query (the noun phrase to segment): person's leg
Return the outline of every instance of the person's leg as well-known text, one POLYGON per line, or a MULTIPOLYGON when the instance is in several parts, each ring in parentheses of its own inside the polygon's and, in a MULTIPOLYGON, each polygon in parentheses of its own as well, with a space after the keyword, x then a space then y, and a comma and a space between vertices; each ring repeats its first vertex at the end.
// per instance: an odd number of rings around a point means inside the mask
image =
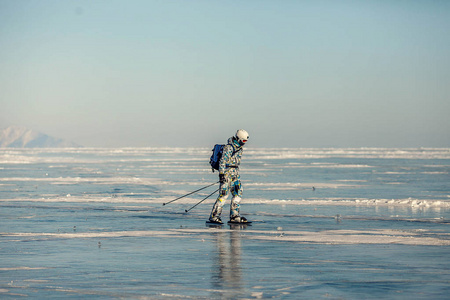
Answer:
POLYGON ((230 218, 231 220, 235 218, 240 216, 240 205, 241 197, 243 193, 243 189, 241 183, 239 175, 231 184, 231 189, 232 197, 230 209, 230 218))
POLYGON ((216 201, 213 206, 209 219, 211 221, 220 221, 221 223, 220 217, 222 210, 223 207, 227 198, 228 198, 229 186, 230 186, 229 181, 225 181, 225 182, 220 184, 219 191, 219 195, 216 201))

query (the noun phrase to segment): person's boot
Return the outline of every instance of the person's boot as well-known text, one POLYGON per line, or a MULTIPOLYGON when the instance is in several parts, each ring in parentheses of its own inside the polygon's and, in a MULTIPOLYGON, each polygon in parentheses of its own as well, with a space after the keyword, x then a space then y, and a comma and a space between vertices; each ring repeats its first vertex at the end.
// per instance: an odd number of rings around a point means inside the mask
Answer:
POLYGON ((224 200, 220 198, 216 200, 216 202, 213 207, 211 214, 209 218, 209 222, 214 223, 223 224, 223 223, 220 217, 224 200))
POLYGON ((209 222, 212 223, 223 224, 222 220, 221 220, 220 216, 214 216, 209 218, 209 222))

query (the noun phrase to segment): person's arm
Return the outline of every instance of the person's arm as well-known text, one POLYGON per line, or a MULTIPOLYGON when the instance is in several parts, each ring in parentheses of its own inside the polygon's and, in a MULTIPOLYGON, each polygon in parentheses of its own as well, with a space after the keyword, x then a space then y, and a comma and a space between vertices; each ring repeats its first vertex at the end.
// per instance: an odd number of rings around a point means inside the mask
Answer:
POLYGON ((225 174, 225 173, 227 169, 227 165, 230 161, 233 151, 233 149, 231 145, 225 145, 225 148, 224 146, 223 151, 221 159, 219 163, 219 174, 225 174))

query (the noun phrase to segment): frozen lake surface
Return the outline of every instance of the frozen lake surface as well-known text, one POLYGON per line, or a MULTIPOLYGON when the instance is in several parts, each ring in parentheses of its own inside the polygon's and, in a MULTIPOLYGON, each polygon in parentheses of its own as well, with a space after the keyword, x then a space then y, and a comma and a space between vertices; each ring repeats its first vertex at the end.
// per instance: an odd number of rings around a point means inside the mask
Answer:
MULTIPOLYGON (((449 299, 450 288, 450 149, 245 149, 241 169, 244 191, 240 212, 254 222, 251 226, 209 226, 205 224, 216 195, 184 213, 217 188, 212 187, 164 206, 168 201, 217 181, 217 173, 213 174, 208 166, 210 149, 153 148, 99 149, 82 148, 78 149, 0 149, 0 299, 42 298, 139 299, 193 298, 198 299, 257 299, 262 298, 301 299, 449 299)), ((227 203, 222 219, 226 220, 229 207, 227 203)))

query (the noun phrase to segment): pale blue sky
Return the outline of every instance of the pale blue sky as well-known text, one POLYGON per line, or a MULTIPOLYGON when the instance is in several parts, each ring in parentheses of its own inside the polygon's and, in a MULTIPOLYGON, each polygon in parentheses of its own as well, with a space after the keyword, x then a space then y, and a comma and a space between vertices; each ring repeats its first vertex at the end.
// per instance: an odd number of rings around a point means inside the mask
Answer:
POLYGON ((450 147, 450 1, 244 1, 124 1, 0 0, 0 126, 21 125, 88 146, 207 146, 224 141, 240 127, 250 132, 250 145, 258 147, 450 147))

